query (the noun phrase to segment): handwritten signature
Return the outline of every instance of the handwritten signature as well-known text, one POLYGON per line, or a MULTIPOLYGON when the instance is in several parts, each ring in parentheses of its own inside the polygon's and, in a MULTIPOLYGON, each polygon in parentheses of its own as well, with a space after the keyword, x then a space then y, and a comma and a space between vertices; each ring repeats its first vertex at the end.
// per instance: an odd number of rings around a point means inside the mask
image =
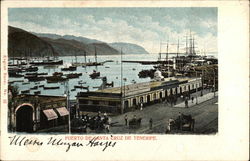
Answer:
POLYGON ((72 147, 102 147, 102 151, 104 151, 109 147, 115 147, 117 143, 118 142, 112 141, 98 141, 98 136, 94 137, 86 143, 82 142, 67 142, 60 138, 60 139, 52 137, 49 137, 47 142, 40 141, 34 138, 28 138, 25 136, 16 135, 9 137, 10 141, 9 145, 16 146, 25 146, 29 145, 40 146, 62 146, 66 146, 66 152, 68 152, 71 148, 72 147))

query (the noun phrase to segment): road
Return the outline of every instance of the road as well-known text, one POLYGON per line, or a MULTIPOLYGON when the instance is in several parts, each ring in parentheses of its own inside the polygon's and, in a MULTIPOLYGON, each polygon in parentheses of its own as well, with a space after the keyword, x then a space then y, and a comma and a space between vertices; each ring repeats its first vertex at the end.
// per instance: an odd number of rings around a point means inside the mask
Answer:
MULTIPOLYGON (((207 134, 216 133, 218 130, 218 96, 214 97, 207 97, 206 94, 211 95, 211 93, 207 92, 202 96, 198 96, 199 102, 197 105, 196 103, 190 104, 190 108, 184 108, 183 101, 179 98, 176 105, 172 107, 168 104, 164 103, 160 103, 148 106, 140 110, 131 111, 121 115, 111 116, 111 122, 116 124, 110 127, 110 133, 115 134, 153 134, 151 133, 160 134, 165 134, 167 126, 168 120, 171 118, 175 119, 180 112, 186 115, 191 115, 195 119, 195 123, 194 134, 207 134), (142 118, 141 127, 136 129, 131 129, 127 126, 125 126, 124 116, 127 115, 129 119, 132 119, 135 114, 137 118, 142 118), (149 127, 149 120, 151 117, 153 120, 153 127, 151 130, 149 127)), ((55 127, 50 129, 40 130, 39 133, 67 133, 68 130, 67 125, 63 126, 55 127)))
POLYGON ((119 122, 111 127, 111 133, 117 134, 118 133, 134 133, 138 134, 159 133, 165 133, 168 121, 171 118, 177 118, 179 112, 180 112, 186 115, 191 115, 195 120, 195 126, 194 133, 198 134, 202 134, 215 133, 218 131, 218 104, 216 104, 218 97, 216 97, 201 103, 188 108, 178 107, 171 107, 165 103, 161 103, 149 106, 143 109, 142 111, 138 110, 131 112, 125 113, 131 119, 135 114, 137 118, 142 118, 141 128, 135 129, 131 129, 127 126, 125 126, 125 122, 124 118, 125 114, 121 115, 112 117, 112 122, 119 122), (149 120, 151 117, 153 120, 153 128, 149 130, 149 120))

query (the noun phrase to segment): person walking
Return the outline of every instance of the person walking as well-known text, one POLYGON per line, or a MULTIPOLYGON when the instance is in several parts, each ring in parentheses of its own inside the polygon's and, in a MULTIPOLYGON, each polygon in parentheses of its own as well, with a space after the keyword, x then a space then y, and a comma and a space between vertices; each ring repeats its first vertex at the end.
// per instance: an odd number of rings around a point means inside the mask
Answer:
POLYGON ((188 108, 188 100, 186 98, 185 103, 185 108, 188 108))
POLYGON ((152 117, 151 119, 150 117, 149 123, 150 129, 152 129, 153 121, 152 117))
POLYGON ((127 126, 128 122, 128 118, 126 114, 124 118, 125 122, 125 126, 127 126))
POLYGON ((183 114, 179 112, 178 118, 179 122, 178 129, 181 130, 182 130, 183 122, 183 114))
POLYGON ((143 103, 140 103, 140 109, 142 112, 143 107, 143 103))

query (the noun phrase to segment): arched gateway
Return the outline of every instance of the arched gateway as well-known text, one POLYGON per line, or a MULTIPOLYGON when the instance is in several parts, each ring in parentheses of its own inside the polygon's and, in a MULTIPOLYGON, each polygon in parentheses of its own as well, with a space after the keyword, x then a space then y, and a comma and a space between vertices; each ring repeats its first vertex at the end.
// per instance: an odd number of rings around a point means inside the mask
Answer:
POLYGON ((33 132, 33 115, 34 107, 30 104, 23 104, 19 106, 18 106, 15 111, 15 115, 16 117, 15 121, 16 125, 16 131, 19 132, 33 132))

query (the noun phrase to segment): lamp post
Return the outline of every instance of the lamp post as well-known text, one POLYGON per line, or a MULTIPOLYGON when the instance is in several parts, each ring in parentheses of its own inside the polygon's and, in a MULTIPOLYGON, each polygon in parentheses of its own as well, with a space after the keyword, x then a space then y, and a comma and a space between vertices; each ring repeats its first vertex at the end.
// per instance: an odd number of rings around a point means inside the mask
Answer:
POLYGON ((64 96, 66 97, 66 105, 69 112, 68 119, 68 127, 69 135, 71 132, 71 122, 70 118, 71 120, 70 114, 71 114, 70 110, 69 99, 69 93, 68 80, 67 81, 65 87, 65 92, 64 96))

